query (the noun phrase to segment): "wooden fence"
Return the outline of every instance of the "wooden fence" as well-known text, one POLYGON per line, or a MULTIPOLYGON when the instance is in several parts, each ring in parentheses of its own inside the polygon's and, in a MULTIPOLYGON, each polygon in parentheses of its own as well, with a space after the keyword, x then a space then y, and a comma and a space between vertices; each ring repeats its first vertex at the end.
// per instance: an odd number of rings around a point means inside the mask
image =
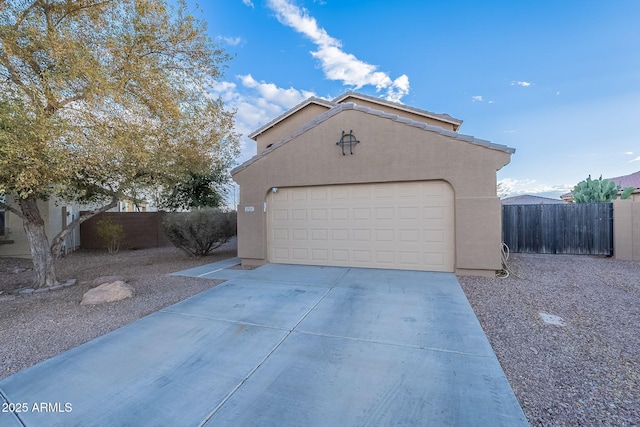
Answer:
POLYGON ((591 203, 587 204, 511 205, 503 205, 502 216, 502 226, 503 242, 507 244, 511 252, 555 254, 568 254, 613 255, 613 203, 591 203))

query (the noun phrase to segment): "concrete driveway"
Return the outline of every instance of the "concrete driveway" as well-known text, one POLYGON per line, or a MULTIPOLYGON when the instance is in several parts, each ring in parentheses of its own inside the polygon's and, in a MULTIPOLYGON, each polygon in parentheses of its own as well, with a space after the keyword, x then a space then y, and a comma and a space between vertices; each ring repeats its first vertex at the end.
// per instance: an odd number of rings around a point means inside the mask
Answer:
POLYGON ((513 426, 529 425, 480 326, 454 274, 407 271, 283 265, 269 264, 254 270, 227 269, 239 261, 235 259, 175 273, 206 278, 225 278, 229 281, 0 381, 0 426, 330 426, 444 425, 513 426), (17 414, 8 413, 6 409, 21 409, 17 414))

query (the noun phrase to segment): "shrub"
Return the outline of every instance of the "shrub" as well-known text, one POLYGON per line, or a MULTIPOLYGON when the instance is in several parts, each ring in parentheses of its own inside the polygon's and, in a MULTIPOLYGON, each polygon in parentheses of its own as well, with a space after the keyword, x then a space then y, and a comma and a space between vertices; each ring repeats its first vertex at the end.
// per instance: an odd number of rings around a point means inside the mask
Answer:
POLYGON ((196 257, 204 256, 230 240, 237 233, 237 212, 224 212, 217 209, 202 209, 190 212, 167 213, 163 220, 163 229, 166 236, 173 245, 196 257))
POLYGON ((118 252, 120 248, 120 243, 124 236, 124 229, 122 225, 113 221, 113 219, 109 217, 104 217, 96 222, 96 231, 98 235, 104 242, 107 249, 110 254, 114 254, 118 252))

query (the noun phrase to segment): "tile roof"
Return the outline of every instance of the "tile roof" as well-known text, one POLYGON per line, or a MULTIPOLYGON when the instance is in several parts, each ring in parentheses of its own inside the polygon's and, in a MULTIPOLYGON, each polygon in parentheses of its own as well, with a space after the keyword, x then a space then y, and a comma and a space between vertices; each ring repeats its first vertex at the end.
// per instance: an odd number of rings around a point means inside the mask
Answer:
MULTIPOLYGON (((610 178, 605 178, 610 181, 614 181, 618 185, 620 185, 623 189, 627 187, 632 187, 636 188, 636 192, 640 187, 640 171, 633 173, 628 175, 610 178)), ((562 199, 570 199, 573 197, 573 193, 569 192, 561 196, 562 199)))
POLYGON ((340 103, 344 100, 350 97, 358 98, 385 105, 401 110, 412 112, 416 114, 430 117, 454 124, 459 128, 463 121, 453 117, 448 114, 440 113, 436 113, 408 106, 404 104, 390 101, 383 99, 351 91, 348 91, 333 100, 334 103, 340 103))
POLYGON ((272 120, 258 129, 254 131, 247 136, 251 139, 255 139, 254 138, 275 125, 279 122, 290 116, 294 114, 298 111, 310 104, 315 104, 327 107, 329 109, 335 106, 337 103, 320 98, 314 97, 310 97, 285 112, 272 120))
POLYGON ((640 171, 638 171, 629 175, 611 178, 608 178, 608 180, 616 182, 619 185, 624 188, 627 187, 633 187, 637 189, 640 188, 640 171))
POLYGON ((355 110, 412 126, 431 132, 447 136, 453 139, 485 147, 491 149, 502 151, 511 154, 515 153, 515 149, 504 145, 491 143, 490 141, 479 139, 469 135, 465 135, 421 122, 413 120, 407 118, 366 107, 360 106, 354 103, 345 103, 343 104, 338 104, 329 110, 313 119, 288 137, 274 144, 263 151, 232 170, 231 175, 236 173, 292 140, 311 129, 343 111, 350 110, 355 110))

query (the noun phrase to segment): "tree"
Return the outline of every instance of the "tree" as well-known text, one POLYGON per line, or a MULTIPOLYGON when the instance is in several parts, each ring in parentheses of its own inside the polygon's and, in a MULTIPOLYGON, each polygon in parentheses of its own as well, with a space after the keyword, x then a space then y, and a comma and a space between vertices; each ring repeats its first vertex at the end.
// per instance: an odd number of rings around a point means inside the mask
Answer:
POLYGON ((175 211, 181 209, 188 210, 206 208, 217 208, 222 205, 226 191, 224 186, 228 181, 228 170, 218 165, 205 173, 190 172, 180 181, 176 182, 173 188, 168 188, 160 197, 158 204, 159 208, 175 211))
POLYGON ((614 182, 602 178, 602 176, 597 180, 592 180, 590 174, 588 178, 578 183, 573 190, 573 198, 576 203, 592 203, 609 202, 616 199, 620 193, 620 199, 628 199, 634 190, 634 187, 623 188, 614 182))
POLYGON ((216 167, 228 168, 238 154, 238 137, 233 132, 233 112, 226 111, 222 102, 207 91, 207 86, 217 78, 229 57, 205 36, 206 26, 188 13, 185 1, 180 0, 172 7, 167 0, 0 0, 0 193, 12 194, 17 200, 16 206, 4 202, 0 206, 22 218, 33 258, 36 288, 57 285, 53 257, 68 232, 91 216, 114 207, 121 196, 138 199, 140 195, 172 187, 191 173, 204 174, 216 167), (36 201, 55 196, 71 201, 96 204, 94 211, 75 220, 49 242, 36 201))

